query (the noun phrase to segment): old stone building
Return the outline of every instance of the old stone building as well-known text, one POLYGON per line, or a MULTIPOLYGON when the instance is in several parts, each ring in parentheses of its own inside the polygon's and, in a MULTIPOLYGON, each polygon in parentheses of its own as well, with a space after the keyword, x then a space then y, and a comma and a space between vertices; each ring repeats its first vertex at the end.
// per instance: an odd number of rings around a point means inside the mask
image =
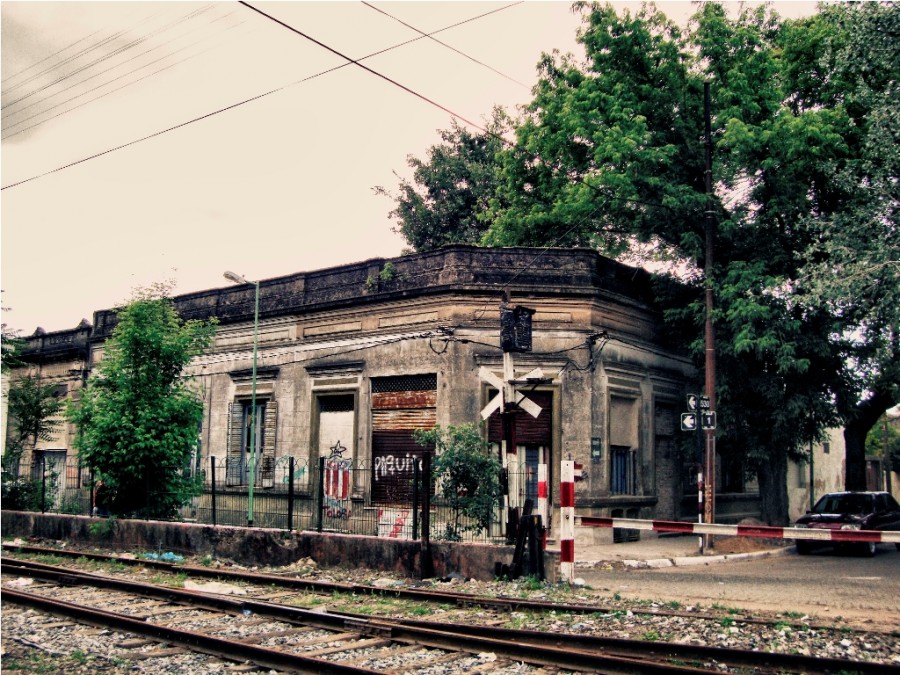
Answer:
MULTIPOLYGON (((537 417, 523 411, 515 417, 515 448, 501 448, 504 432, 496 410, 481 428, 509 469, 509 505, 514 508, 536 494, 537 464, 549 466, 550 503, 556 502, 560 460, 573 459, 584 471, 575 493, 579 513, 682 520, 697 517, 696 491, 679 422, 686 395, 698 378, 685 350, 668 342, 653 304, 649 275, 582 249, 485 248, 453 246, 430 252, 260 280, 256 392, 257 490, 269 489, 280 465, 292 456, 298 466, 309 466, 325 454, 374 467, 371 477, 346 488, 354 495, 379 495, 380 480, 407 471, 423 450, 412 439, 413 429, 481 422, 504 374, 500 335, 500 306, 528 308, 531 319, 532 350, 513 353, 514 376, 537 417)), ((250 481, 249 466, 255 287, 251 282, 178 296, 174 302, 183 319, 218 317, 219 325, 213 347, 189 368, 204 399, 205 417, 200 434, 200 454, 214 458, 236 490, 250 481)), ((90 352, 62 366, 73 384, 95 363, 116 322, 114 309, 95 312, 93 329, 82 326, 90 352)), ((716 501, 720 521, 754 512, 754 496, 741 493, 730 500, 725 494, 716 501)))

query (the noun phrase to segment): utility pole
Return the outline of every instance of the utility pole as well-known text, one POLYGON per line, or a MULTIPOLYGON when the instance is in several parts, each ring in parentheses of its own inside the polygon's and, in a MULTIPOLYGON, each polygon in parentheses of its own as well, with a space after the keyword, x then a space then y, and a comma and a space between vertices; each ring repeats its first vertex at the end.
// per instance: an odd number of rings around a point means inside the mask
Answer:
MULTIPOLYGON (((713 304, 713 248, 715 221, 714 202, 712 186, 712 152, 710 98, 710 87, 708 81, 704 86, 705 135, 706 146, 705 189, 707 197, 705 215, 705 263, 704 267, 706 316, 705 323, 705 393, 709 403, 709 411, 714 415, 716 407, 715 400, 715 344, 712 320, 713 304)), ((705 483, 704 518, 706 523, 714 523, 715 519, 716 458, 715 439, 715 429, 713 424, 713 428, 705 428, 706 441, 705 456, 705 483)), ((707 534, 706 548, 713 548, 713 537, 707 534)))
MULTIPOLYGON (((479 372, 481 380, 495 387, 498 393, 481 411, 482 418, 486 420, 496 411, 500 411, 503 424, 503 438, 501 458, 505 457, 507 467, 510 457, 517 457, 517 451, 515 435, 515 414, 521 409, 536 418, 540 415, 541 408, 516 387, 520 384, 528 384, 535 385, 543 382, 543 373, 539 367, 526 374, 521 381, 516 379, 512 352, 529 352, 532 348, 532 317, 534 310, 519 306, 512 308, 508 306, 508 297, 505 293, 500 309, 501 337, 501 348, 503 352, 503 377, 499 378, 483 366, 479 372)), ((507 538, 514 541, 518 523, 519 507, 516 499, 510 500, 507 483, 506 513, 507 521, 506 526, 507 538)))

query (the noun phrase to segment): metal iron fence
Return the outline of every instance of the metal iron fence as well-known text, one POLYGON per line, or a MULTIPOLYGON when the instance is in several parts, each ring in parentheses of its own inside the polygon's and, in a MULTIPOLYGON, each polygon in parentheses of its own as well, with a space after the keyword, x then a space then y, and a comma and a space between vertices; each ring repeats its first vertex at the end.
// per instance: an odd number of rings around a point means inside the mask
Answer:
MULTIPOLYGON (((514 534, 506 531, 507 513, 498 502, 486 530, 478 527, 450 503, 436 496, 429 476, 428 461, 410 463, 408 470, 387 472, 383 468, 336 458, 305 463, 289 457, 255 463, 251 512, 250 467, 242 461, 205 456, 190 472, 196 480, 197 493, 186 497, 176 520, 218 525, 252 526, 290 530, 343 533, 416 540, 421 538, 490 543, 507 543, 514 534)), ((93 471, 71 456, 64 461, 41 457, 31 463, 2 464, 2 508, 79 515, 107 515, 93 471)), ((162 493, 149 489, 147 501, 152 503, 162 493)), ((129 517, 148 518, 140 509, 129 517)))

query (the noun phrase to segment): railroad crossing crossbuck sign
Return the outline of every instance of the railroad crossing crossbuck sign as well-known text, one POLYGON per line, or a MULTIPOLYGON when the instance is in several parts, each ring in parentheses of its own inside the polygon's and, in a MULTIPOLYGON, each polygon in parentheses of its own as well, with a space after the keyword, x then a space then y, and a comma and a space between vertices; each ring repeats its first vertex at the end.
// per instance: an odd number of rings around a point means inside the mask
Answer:
MULTIPOLYGON (((498 392, 484 408, 481 412, 482 418, 486 420, 496 410, 504 411, 504 400, 514 403, 537 419, 541 412, 541 407, 526 396, 510 382, 506 383, 492 372, 483 366, 479 369, 479 376, 481 380, 486 382, 496 388, 498 392)), ((533 380, 543 378, 543 371, 538 368, 531 371, 524 376, 522 380, 533 380)))

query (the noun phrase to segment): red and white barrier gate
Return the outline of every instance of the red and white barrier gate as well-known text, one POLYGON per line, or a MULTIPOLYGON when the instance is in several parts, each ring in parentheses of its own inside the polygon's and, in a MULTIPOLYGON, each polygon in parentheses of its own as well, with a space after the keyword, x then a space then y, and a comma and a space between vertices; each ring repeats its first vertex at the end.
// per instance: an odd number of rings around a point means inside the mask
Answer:
POLYGON ((840 530, 794 527, 712 524, 687 522, 582 516, 578 518, 578 524, 591 527, 622 528, 701 535, 705 534, 716 535, 826 541, 845 543, 853 542, 900 543, 900 531, 840 530))

